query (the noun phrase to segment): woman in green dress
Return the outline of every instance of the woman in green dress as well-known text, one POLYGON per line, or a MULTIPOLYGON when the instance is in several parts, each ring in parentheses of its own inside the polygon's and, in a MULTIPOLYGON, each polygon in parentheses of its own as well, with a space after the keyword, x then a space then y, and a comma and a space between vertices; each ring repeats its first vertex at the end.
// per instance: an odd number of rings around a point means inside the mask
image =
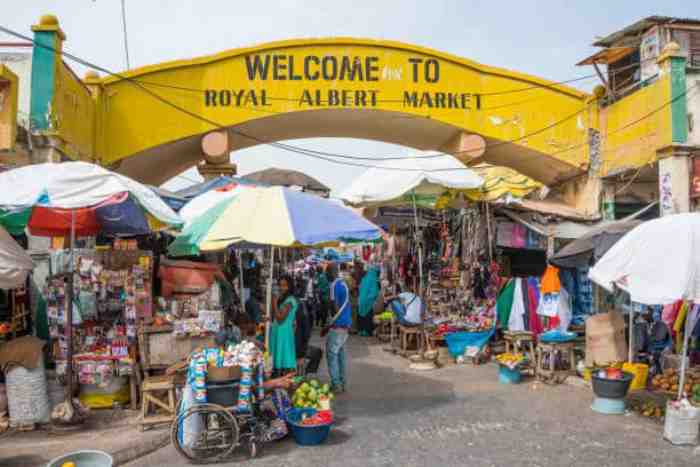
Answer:
POLYGON ((273 375, 280 376, 296 371, 295 330, 296 315, 299 303, 293 292, 292 285, 293 283, 290 277, 285 275, 279 279, 279 286, 280 296, 272 301, 272 315, 273 321, 270 334, 270 352, 272 356, 273 366, 273 375))

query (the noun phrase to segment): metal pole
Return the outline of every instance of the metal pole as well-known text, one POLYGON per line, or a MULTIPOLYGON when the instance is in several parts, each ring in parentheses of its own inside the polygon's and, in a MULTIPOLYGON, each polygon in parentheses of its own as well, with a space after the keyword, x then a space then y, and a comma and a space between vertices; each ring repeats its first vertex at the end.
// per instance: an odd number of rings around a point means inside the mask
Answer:
POLYGON ((70 250, 70 262, 68 268, 68 273, 66 285, 66 300, 67 302, 65 315, 66 319, 66 324, 65 329, 67 346, 66 359, 66 377, 67 381, 66 394, 66 399, 68 403, 72 405, 73 391, 74 386, 73 381, 73 326, 72 322, 73 318, 74 279, 75 257, 74 253, 75 235, 75 210, 71 210, 70 250))
POLYGON ((244 287, 243 268, 242 251, 239 251, 238 254, 239 276, 240 290, 241 312, 243 315, 245 312, 245 306, 246 302, 244 294, 244 287))
POLYGON ((492 237, 491 222, 489 204, 487 201, 484 202, 485 208, 486 219, 487 225, 488 247, 489 261, 493 261, 492 244, 492 237))
POLYGON ((266 319, 265 342, 265 351, 269 353, 269 347, 270 329, 271 323, 270 321, 271 315, 272 290, 274 267, 274 248, 272 245, 270 248, 270 267, 267 287, 266 300, 266 313, 267 321, 266 319))
POLYGON ((633 306, 634 305, 630 304, 629 323, 629 343, 628 362, 633 364, 633 360, 634 354, 633 356, 634 334, 633 330, 634 320, 634 311, 633 306))
POLYGON ((126 63, 127 69, 130 69, 130 61, 128 41, 127 27, 126 16, 126 11, 125 0, 121 0, 122 24, 123 22, 123 35, 126 63))
POLYGON ((689 305, 690 307, 686 315, 684 330, 683 348, 681 358, 681 371, 679 383, 678 388, 678 400, 680 400, 683 395, 687 367, 686 362, 686 356, 688 348, 689 336, 692 330, 690 328, 690 318, 692 314, 692 309, 693 305, 689 305))
POLYGON ((419 238, 419 231, 418 214, 415 193, 415 188, 412 193, 414 215, 415 227, 415 238, 417 245, 418 258, 419 270, 419 279, 418 294, 422 299, 423 283, 423 261, 422 244, 419 238))

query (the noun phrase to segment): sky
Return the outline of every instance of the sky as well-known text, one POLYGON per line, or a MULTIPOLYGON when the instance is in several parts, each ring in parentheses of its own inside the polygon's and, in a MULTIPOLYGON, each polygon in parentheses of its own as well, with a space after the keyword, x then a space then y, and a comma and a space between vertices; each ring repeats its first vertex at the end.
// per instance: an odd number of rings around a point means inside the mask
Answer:
MULTIPOLYGON (((125 0, 131 66, 135 67, 176 59, 189 58, 281 39, 345 36, 392 40, 429 47, 491 65, 527 73, 556 81, 562 81, 590 74, 592 69, 576 67, 575 63, 597 50, 590 45, 598 36, 604 36, 647 16, 658 15, 700 18, 700 0, 650 0, 524 1, 356 0, 276 0, 125 0)), ((126 69, 120 0, 4 0, 1 25, 31 35, 30 27, 43 14, 56 14, 67 37, 64 47, 66 51, 111 70, 118 71, 126 69)), ((362 172, 361 168, 343 167, 265 146, 259 146, 234 153, 231 158, 238 166, 240 175, 270 167, 299 170, 317 178, 337 192, 362 172)), ((335 138, 294 140, 295 145, 316 150, 365 155, 399 154, 412 155, 416 150, 372 141, 335 138)), ((191 170, 165 184, 168 189, 182 188, 201 178, 191 170)), ((586 91, 598 83, 588 80, 578 86, 586 91)), ((86 68, 71 63, 81 77, 86 68)), ((0 33, 0 42, 15 40, 0 33)))

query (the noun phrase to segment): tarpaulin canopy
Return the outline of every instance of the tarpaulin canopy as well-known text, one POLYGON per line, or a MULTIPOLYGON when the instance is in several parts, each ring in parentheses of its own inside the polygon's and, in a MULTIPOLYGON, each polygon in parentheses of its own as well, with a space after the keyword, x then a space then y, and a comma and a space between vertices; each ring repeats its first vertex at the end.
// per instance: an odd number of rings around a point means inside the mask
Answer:
POLYGON ((265 185, 251 180, 244 177, 238 177, 220 176, 209 180, 205 181, 177 191, 175 194, 188 200, 190 200, 206 192, 232 184, 245 185, 265 185))
POLYGON ((682 299, 700 302, 700 213, 688 213, 667 216, 642 223, 622 237, 589 271, 591 280, 612 291, 614 284, 628 292, 632 301, 645 304, 656 305, 670 304, 682 299))
POLYGON ((461 191, 450 191, 450 196, 455 196, 461 193, 470 200, 475 201, 494 201, 509 196, 513 198, 522 198, 533 191, 543 187, 542 183, 536 181, 508 167, 496 166, 488 164, 480 164, 469 167, 484 180, 484 184, 480 187, 461 191))
POLYGON ((27 276, 34 266, 32 259, 27 253, 12 237, 4 228, 0 227, 0 289, 12 289, 24 285, 27 276))
POLYGON ((185 205, 179 212, 180 217, 182 218, 186 226, 195 219, 222 201, 231 199, 239 194, 244 188, 255 186, 253 185, 244 185, 233 182, 226 185, 217 187, 202 193, 188 201, 185 205))
POLYGON ((434 208, 439 197, 449 189, 468 190, 475 189, 483 185, 484 181, 477 173, 467 167, 454 157, 447 155, 441 156, 418 156, 414 158, 373 163, 377 166, 369 169, 355 179, 347 189, 343 191, 339 197, 354 205, 371 206, 412 205, 414 201, 418 206, 434 208))
POLYGON ((627 221, 612 222, 598 226, 579 238, 573 241, 565 246, 549 259, 549 262, 561 268, 573 268, 588 267, 598 260, 621 238, 628 232, 640 224, 641 220, 631 220, 627 221))
POLYGON ((26 226, 34 235, 58 236, 67 234, 74 219, 77 235, 94 235, 100 232, 127 234, 140 234, 170 226, 179 227, 183 221, 150 188, 124 176, 109 171, 101 167, 83 162, 63 162, 32 165, 0 173, 0 186, 13 188, 0 191, 0 224, 15 234, 23 233, 26 226))
POLYGON ((372 240, 381 236, 381 229, 343 205, 317 196, 280 187, 246 188, 238 196, 224 200, 198 217, 189 224, 169 247, 168 253, 176 256, 193 255, 203 251, 219 250, 240 242, 284 247, 320 245, 345 240, 372 240))

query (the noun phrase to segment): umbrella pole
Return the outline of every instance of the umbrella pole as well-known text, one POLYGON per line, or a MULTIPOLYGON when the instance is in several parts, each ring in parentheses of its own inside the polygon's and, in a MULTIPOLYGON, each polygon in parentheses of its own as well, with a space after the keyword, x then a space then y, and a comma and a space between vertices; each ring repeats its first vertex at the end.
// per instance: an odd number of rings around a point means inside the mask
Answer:
POLYGON ((634 363, 633 360, 634 354, 633 356, 634 334, 633 329, 634 321, 634 312, 633 305, 630 305, 629 322, 629 340, 628 363, 634 363))
POLYGON ((687 367, 686 362, 686 358, 688 347, 689 335, 692 330, 690 328, 690 320, 692 313, 692 307, 694 303, 686 314, 684 329, 684 334, 682 351, 681 358, 681 370, 678 388, 678 400, 680 400, 683 395, 685 382, 686 371, 687 367))
POLYGON ((265 348, 266 352, 269 352, 270 329, 271 323, 270 319, 271 317, 272 288, 273 281, 274 263, 274 248, 272 245, 270 248, 270 267, 268 281, 267 285, 266 300, 266 315, 265 344, 265 348))
POLYGON ((73 393, 74 386, 73 381, 73 311, 74 289, 74 270, 75 266, 74 247, 76 233, 75 232, 75 210, 71 210, 70 250, 70 261, 68 269, 66 297, 67 301, 66 310, 66 324, 65 329, 67 346, 66 359, 66 377, 67 381, 66 392, 66 399, 68 403, 72 405, 73 393))
POLYGON ((423 285, 423 262, 422 245, 419 238, 419 228, 417 206, 415 194, 415 188, 412 193, 413 206, 415 226, 415 238, 417 246, 418 257, 419 273, 419 278, 418 293, 419 297, 422 297, 423 285))
POLYGON ((239 251, 237 255, 238 256, 239 276, 240 299, 241 303, 241 313, 244 314, 245 312, 245 302, 246 304, 244 293, 244 285, 243 270, 242 251, 239 251))
POLYGON ((486 200, 484 203, 485 209, 485 214, 487 226, 487 233, 488 247, 489 261, 493 261, 492 244, 492 239, 491 222, 489 204, 486 200))

